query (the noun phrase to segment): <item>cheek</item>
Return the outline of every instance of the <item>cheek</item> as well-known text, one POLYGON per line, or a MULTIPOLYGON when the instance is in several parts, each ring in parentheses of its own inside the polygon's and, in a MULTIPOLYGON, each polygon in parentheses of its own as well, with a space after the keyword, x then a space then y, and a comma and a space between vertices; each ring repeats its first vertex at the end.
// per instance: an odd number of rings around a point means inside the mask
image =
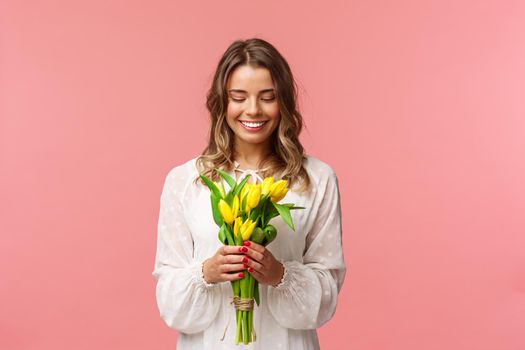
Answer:
POLYGON ((264 112, 264 114, 273 119, 277 119, 279 116, 279 108, 277 104, 273 105, 272 105, 265 107, 264 112))
POLYGON ((227 118, 230 120, 232 120, 239 116, 241 112, 241 110, 237 105, 230 103, 229 103, 227 107, 227 118))
POLYGON ((276 106, 270 106, 266 112, 266 115, 275 120, 279 119, 279 106, 275 105, 276 106))

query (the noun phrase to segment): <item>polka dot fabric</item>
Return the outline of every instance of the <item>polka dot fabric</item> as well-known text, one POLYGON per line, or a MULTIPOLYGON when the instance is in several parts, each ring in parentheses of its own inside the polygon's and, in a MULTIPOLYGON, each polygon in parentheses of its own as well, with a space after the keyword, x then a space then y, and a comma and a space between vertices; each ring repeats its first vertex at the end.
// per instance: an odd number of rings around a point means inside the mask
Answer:
MULTIPOLYGON (((343 253, 340 198, 337 175, 329 165, 308 154, 304 163, 313 185, 307 193, 297 193, 290 190, 280 203, 293 203, 307 208, 291 211, 295 228, 293 232, 278 216, 270 221, 278 230, 277 238, 266 247, 274 256, 284 264, 285 270, 283 278, 277 286, 259 285, 261 304, 254 307, 254 326, 257 333, 256 341, 247 345, 235 345, 235 309, 230 303, 233 296, 230 283, 208 283, 203 279, 202 262, 212 256, 222 244, 218 238, 218 228, 213 221, 208 188, 193 181, 198 175, 195 158, 171 169, 165 179, 160 199, 160 210, 158 224, 157 249, 153 274, 157 281, 156 290, 157 304, 161 317, 169 327, 179 332, 177 350, 220 349, 265 349, 274 348, 286 350, 320 349, 316 329, 330 320, 335 313, 339 292, 344 281, 346 270, 343 253)), ((230 175, 237 178, 233 170, 230 175)))

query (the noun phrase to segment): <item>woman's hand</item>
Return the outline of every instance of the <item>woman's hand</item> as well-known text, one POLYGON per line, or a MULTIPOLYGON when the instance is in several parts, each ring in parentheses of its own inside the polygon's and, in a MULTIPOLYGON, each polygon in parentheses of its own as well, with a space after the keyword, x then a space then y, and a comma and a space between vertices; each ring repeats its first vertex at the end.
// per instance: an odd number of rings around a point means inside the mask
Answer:
POLYGON ((272 253, 263 246, 251 241, 245 241, 244 244, 247 249, 244 253, 248 258, 248 260, 245 265, 248 269, 248 272, 261 284, 265 284, 275 286, 280 283, 284 273, 284 265, 274 257, 272 253))
POLYGON ((245 247, 222 245, 217 251, 214 256, 205 260, 203 264, 203 272, 204 278, 207 283, 213 283, 238 280, 244 277, 244 273, 238 271, 247 269, 243 264, 243 258, 246 257, 242 254, 245 247))

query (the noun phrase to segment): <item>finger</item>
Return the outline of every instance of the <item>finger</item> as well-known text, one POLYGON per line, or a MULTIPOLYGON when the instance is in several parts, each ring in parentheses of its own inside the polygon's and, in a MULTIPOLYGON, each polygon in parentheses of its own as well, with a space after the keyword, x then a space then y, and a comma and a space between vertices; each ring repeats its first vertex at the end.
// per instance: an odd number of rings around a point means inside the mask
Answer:
POLYGON ((246 252, 244 254, 254 260, 262 264, 264 264, 265 257, 264 254, 255 250, 250 247, 248 247, 246 252))
POLYGON ((264 269, 264 266, 258 262, 251 259, 248 259, 248 262, 246 262, 247 267, 248 265, 248 270, 251 272, 250 268, 257 271, 258 272, 263 273, 264 269))
POLYGON ((230 264, 247 262, 248 258, 243 253, 241 254, 232 254, 224 255, 221 260, 221 263, 224 264, 230 264))
POLYGON ((223 245, 220 249, 220 250, 221 255, 236 254, 242 254, 243 252, 243 247, 239 246, 235 246, 223 245))
POLYGON ((222 272, 232 272, 245 270, 244 264, 222 264, 224 265, 220 265, 219 270, 222 272))
POLYGON ((264 279, 264 275, 260 272, 254 269, 252 270, 248 269, 247 272, 253 276, 258 282, 260 282, 264 279))
POLYGON ((244 273, 240 272, 242 273, 222 273, 220 276, 226 281, 230 281, 239 280, 243 278, 244 277, 244 273))
POLYGON ((260 252, 261 253, 265 253, 263 252, 267 249, 264 246, 249 240, 243 242, 243 245, 253 249, 256 251, 260 252))

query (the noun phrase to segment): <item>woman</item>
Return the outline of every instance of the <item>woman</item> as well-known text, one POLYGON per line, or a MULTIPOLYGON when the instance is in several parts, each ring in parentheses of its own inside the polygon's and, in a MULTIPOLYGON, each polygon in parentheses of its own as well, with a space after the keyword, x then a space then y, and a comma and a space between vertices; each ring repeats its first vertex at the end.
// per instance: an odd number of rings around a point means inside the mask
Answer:
POLYGON ((161 196, 157 253, 153 274, 157 280, 156 296, 161 317, 170 327, 179 331, 177 349, 320 349, 316 329, 333 317, 346 271, 342 248, 340 200, 336 175, 329 165, 310 155, 305 155, 298 137, 302 128, 302 118, 296 107, 296 91, 294 79, 286 61, 272 45, 260 38, 233 42, 219 62, 206 102, 212 119, 208 145, 201 155, 173 168, 166 177, 161 196), (200 181, 199 172, 220 182, 214 168, 222 168, 238 180, 250 173, 250 182, 260 182, 267 176, 287 180, 290 189, 282 201, 307 208, 291 212, 295 228, 293 232, 278 216, 270 222, 278 229, 277 238, 265 247, 246 240, 243 246, 224 246, 217 237, 218 228, 212 218, 209 189, 200 181), (235 309, 231 303, 232 289, 229 281, 241 279, 244 273, 250 273, 260 284, 260 305, 254 308, 253 323, 258 335, 254 343, 235 345, 235 309))

